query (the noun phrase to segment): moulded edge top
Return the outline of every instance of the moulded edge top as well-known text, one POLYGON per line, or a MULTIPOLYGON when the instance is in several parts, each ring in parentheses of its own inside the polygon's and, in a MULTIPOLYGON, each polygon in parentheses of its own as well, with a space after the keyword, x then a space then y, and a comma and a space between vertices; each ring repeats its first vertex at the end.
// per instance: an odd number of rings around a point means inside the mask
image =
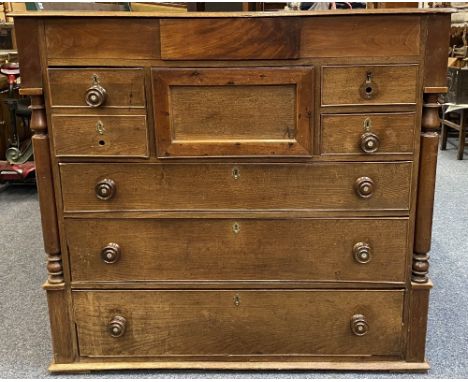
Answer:
POLYGON ((367 9, 345 10, 302 11, 286 11, 264 12, 188 12, 184 13, 162 12, 149 12, 101 11, 19 11, 7 13, 7 16, 12 17, 122 17, 165 18, 245 18, 268 17, 306 17, 329 16, 369 15, 395 15, 404 14, 408 15, 415 14, 424 14, 453 13, 457 10, 449 8, 394 8, 390 9, 367 9))

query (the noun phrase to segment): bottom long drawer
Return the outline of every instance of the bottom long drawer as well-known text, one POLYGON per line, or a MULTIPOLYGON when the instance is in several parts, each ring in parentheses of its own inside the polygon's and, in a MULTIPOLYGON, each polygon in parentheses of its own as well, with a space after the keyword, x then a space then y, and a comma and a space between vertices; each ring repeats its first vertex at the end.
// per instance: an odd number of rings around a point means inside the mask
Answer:
POLYGON ((201 290, 171 290, 163 291, 73 291, 75 319, 81 356, 159 356, 298 355, 368 355, 395 356, 401 354, 403 322, 402 316, 404 292, 400 290, 381 290, 373 291, 351 290, 201 290))

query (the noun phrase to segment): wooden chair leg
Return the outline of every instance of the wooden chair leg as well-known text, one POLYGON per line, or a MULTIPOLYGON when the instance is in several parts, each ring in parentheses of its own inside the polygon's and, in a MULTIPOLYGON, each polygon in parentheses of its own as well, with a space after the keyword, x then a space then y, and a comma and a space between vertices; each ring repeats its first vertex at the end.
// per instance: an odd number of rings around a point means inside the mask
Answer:
POLYGON ((442 118, 441 123, 441 150, 446 150, 447 145, 448 133, 448 125, 447 127, 444 123, 445 118, 445 114, 442 118))
POLYGON ((463 159, 465 143, 465 138, 466 134, 465 129, 465 119, 464 110, 461 110, 460 117, 460 129, 459 133, 458 152, 457 157, 458 161, 463 159))

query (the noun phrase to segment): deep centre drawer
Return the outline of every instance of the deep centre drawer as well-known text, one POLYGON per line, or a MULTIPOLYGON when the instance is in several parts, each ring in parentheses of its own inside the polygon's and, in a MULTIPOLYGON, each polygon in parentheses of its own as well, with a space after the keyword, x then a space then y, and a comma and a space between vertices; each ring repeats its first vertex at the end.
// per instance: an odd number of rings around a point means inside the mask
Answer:
POLYGON ((324 355, 401 356, 403 320, 402 316, 404 292, 400 290, 387 291, 337 290, 330 291, 304 290, 289 291, 285 290, 248 290, 244 291, 228 290, 208 290, 198 291, 183 290, 179 291, 81 291, 73 292, 75 319, 81 356, 192 356, 287 355, 324 355))
POLYGON ((69 219, 65 220, 67 244, 71 262, 72 281, 84 286, 86 282, 107 282, 140 281, 235 281, 239 280, 272 281, 379 281, 404 282, 407 247, 408 223, 407 218, 353 219, 112 219, 69 219))
POLYGON ((324 163, 302 164, 132 164, 60 164, 64 212, 97 211, 160 210, 183 211, 220 210, 281 210, 288 209, 305 210, 362 211, 379 210, 383 212, 390 210, 398 210, 406 214, 409 208, 412 162, 387 162, 383 163, 324 163))

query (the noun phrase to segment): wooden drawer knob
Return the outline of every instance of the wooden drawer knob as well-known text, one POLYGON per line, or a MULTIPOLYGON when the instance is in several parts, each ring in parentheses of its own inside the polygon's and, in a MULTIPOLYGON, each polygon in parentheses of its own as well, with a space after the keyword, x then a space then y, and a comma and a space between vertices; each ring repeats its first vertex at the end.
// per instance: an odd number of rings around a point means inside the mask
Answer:
POLYGON ((88 106, 93 107, 98 107, 102 106, 105 102, 107 98, 107 93, 105 89, 101 86, 102 85, 96 84, 87 89, 87 90, 85 94, 85 101, 88 106))
POLYGON ((361 136, 361 150, 366 153, 373 153, 379 150, 380 141, 377 135, 368 131, 361 136))
POLYGON ((108 330, 111 336, 117 338, 123 336, 125 332, 126 328, 127 321, 123 316, 117 315, 116 315, 109 321, 108 326, 108 330))
POLYGON ((365 264, 371 261, 371 249, 369 244, 362 242, 357 242, 353 247, 353 253, 355 261, 361 264, 365 264))
POLYGON ((357 336, 363 336, 367 334, 369 330, 369 326, 367 320, 364 315, 360 314, 356 314, 352 317, 351 322, 351 329, 353 334, 357 336))
POLYGON ((101 249, 101 257, 104 262, 108 264, 112 264, 117 262, 120 259, 121 255, 121 249, 119 245, 115 243, 108 243, 106 246, 101 249))
POLYGON ((116 190, 116 186, 115 182, 111 179, 103 179, 97 183, 95 189, 96 197, 101 200, 110 200, 115 194, 116 190))
POLYGON ((359 177, 355 182, 354 188, 357 195, 362 198, 369 198, 373 195, 375 187, 374 182, 371 178, 367 177, 359 177))

